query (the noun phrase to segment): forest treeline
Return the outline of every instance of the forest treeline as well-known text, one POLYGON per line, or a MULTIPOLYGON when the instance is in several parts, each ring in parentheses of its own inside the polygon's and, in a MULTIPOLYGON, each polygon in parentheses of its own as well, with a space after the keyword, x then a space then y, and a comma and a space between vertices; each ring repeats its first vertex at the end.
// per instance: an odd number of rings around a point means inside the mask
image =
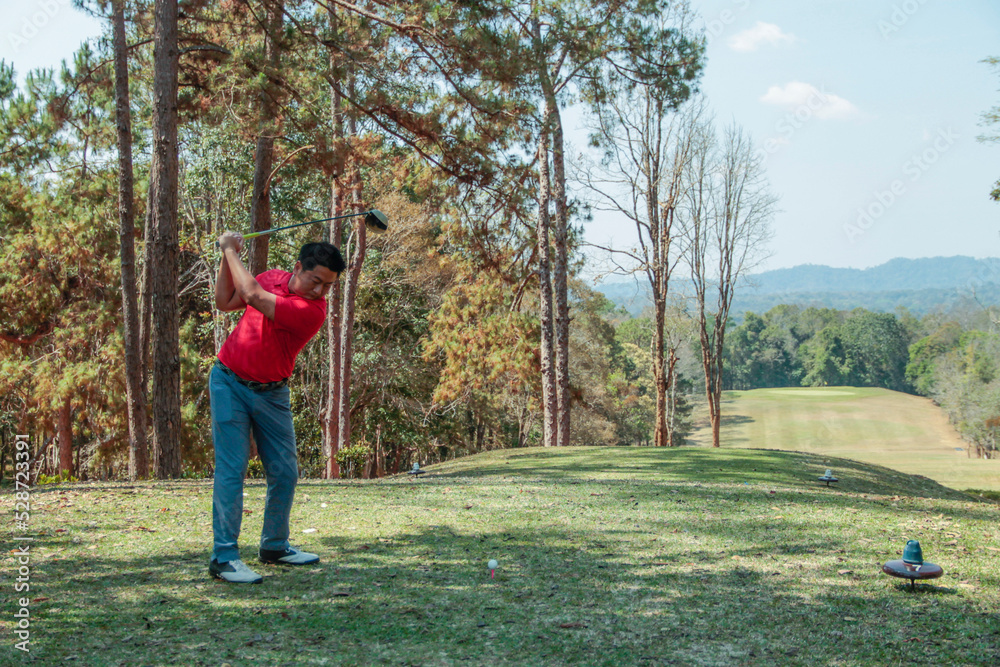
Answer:
MULTIPOLYGON (((361 4, 304 0, 91 0, 82 4, 108 25, 104 38, 82 46, 60 71, 30 71, 21 86, 11 63, 0 63, 0 413, 6 457, 14 432, 31 436, 30 476, 168 478, 212 472, 207 373, 235 318, 212 307, 218 236, 225 229, 248 231, 379 208, 389 219, 389 233, 371 239, 359 219, 309 226, 249 243, 247 262, 252 271, 291 267, 301 243, 326 239, 340 246, 350 265, 330 295, 327 325, 300 356, 290 385, 303 475, 378 476, 426 462, 496 447, 643 441, 631 407, 640 394, 641 362, 619 346, 595 296, 575 280, 583 203, 570 196, 562 111, 571 102, 592 113, 641 93, 656 123, 673 117, 695 95, 703 64, 704 36, 693 29, 686 3, 662 0, 361 4)), ((722 140, 704 132, 703 166, 720 164, 713 153, 722 140)))
MULTIPOLYGON (((21 86, 11 63, 0 63, 0 472, 11 458, 13 433, 29 435, 32 451, 14 470, 29 477, 137 478, 211 475, 213 457, 206 376, 237 316, 213 308, 218 235, 226 229, 249 231, 336 217, 247 244, 250 271, 292 267, 301 244, 325 239, 340 247, 349 266, 329 294, 326 325, 299 356, 290 386, 302 475, 377 477, 421 464, 500 447, 683 443, 695 397, 705 402, 714 446, 718 446, 723 387, 747 385, 752 374, 792 382, 918 383, 880 356, 901 354, 925 337, 890 317, 824 314, 775 344, 750 320, 734 328, 729 319, 738 284, 765 253, 776 199, 768 187, 762 154, 737 123, 718 128, 698 88, 705 65, 705 36, 684 0, 488 0, 483 2, 304 0, 85 0, 81 5, 108 25, 104 38, 82 46, 60 71, 29 71, 21 86), (651 318, 629 319, 580 281, 582 225, 591 213, 614 210, 636 227, 637 247, 607 250, 650 284, 651 318), (374 208, 388 216, 388 233, 370 237, 359 215, 374 208), (588 148, 570 156, 566 134, 586 132, 588 148), (587 126, 566 128, 563 114, 573 104, 587 126), (691 289, 680 309, 671 297, 678 279, 691 289)), ((958 343, 927 361, 937 389, 967 345, 964 329, 958 343)))

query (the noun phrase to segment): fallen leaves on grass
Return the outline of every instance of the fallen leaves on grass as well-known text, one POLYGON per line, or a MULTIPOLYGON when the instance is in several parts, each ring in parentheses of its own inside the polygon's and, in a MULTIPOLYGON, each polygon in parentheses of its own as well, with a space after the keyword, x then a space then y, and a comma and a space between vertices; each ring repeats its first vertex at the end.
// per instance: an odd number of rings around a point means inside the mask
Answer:
POLYGON ((558 626, 564 629, 583 628, 587 628, 588 626, 587 624, 579 622, 573 622, 571 623, 562 623, 558 626))

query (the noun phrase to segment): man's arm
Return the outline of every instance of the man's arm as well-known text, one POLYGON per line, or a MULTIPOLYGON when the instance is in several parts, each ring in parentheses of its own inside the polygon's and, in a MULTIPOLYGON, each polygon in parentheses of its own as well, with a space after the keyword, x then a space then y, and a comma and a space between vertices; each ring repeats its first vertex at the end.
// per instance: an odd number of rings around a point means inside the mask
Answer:
POLYGON ((236 296, 245 304, 257 309, 269 319, 274 320, 277 297, 272 293, 262 288, 256 280, 243 265, 239 255, 239 251, 242 245, 242 238, 237 235, 227 233, 222 236, 219 241, 225 260, 227 260, 229 272, 234 286, 236 296))
MULTIPOLYGON (((228 259, 223 251, 215 287, 215 303, 217 308, 223 312, 227 312, 244 309, 246 305, 237 293, 230 269, 228 259)), ((238 237, 238 250, 242 245, 242 239, 238 237)), ((238 236, 238 235, 227 231, 223 236, 229 235, 238 236)), ((222 238, 220 237, 220 249, 222 246, 222 238)))

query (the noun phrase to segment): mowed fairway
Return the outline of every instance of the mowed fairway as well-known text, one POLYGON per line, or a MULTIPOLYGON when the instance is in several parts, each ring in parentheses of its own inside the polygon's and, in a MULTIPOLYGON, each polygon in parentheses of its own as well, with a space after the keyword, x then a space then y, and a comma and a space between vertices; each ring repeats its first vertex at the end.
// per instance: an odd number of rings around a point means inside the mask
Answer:
MULTIPOLYGON (((1000 460, 981 460, 969 458, 963 441, 949 422, 945 413, 928 399, 907 394, 874 388, 831 387, 766 389, 725 393, 723 408, 722 446, 800 451, 853 459, 889 467, 906 473, 923 475, 952 488, 1000 490, 1000 460)), ((695 434, 697 444, 710 445, 710 431, 704 427, 695 434)))

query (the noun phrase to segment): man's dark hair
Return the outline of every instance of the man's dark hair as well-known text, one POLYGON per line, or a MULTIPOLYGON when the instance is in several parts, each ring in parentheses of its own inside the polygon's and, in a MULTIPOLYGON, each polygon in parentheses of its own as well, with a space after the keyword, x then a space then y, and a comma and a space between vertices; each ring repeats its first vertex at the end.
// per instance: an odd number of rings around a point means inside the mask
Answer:
POLYGON ((327 242, 312 242, 302 246, 298 258, 302 265, 303 270, 308 271, 314 269, 317 265, 321 265, 339 274, 347 267, 337 247, 327 242))

